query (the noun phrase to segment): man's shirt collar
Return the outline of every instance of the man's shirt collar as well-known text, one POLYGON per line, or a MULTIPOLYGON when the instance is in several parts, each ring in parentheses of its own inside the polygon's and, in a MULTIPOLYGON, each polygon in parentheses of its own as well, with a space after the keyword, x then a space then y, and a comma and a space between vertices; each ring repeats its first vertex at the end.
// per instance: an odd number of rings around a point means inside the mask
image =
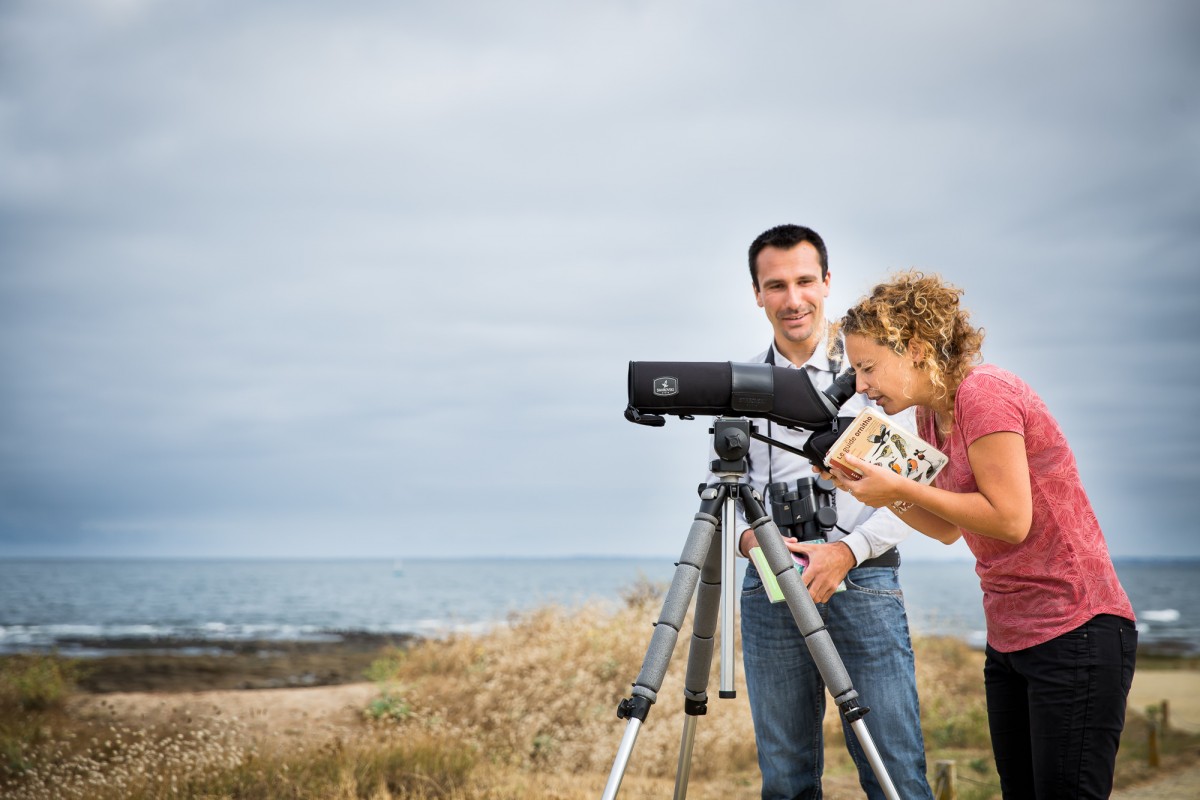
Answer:
POLYGON ((836 352, 831 353, 829 338, 832 325, 827 321, 823 328, 822 335, 809 359, 801 365, 795 365, 778 350, 773 339, 771 346, 771 351, 774 355, 776 366, 785 366, 811 368, 836 374, 840 372, 844 361, 842 346, 840 338, 833 347, 836 352))

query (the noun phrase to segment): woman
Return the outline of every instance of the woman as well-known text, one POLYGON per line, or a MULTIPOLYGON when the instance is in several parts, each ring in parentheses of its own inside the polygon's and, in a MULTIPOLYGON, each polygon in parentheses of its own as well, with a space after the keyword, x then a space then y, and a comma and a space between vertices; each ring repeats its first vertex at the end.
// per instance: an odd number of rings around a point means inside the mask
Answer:
POLYGON ((843 323, 848 360, 857 372, 857 388, 891 415, 917 405, 918 434, 951 458, 932 485, 922 485, 854 458, 863 478, 838 485, 872 507, 889 506, 915 529, 949 545, 963 536, 975 556, 983 593, 988 638, 984 671, 990 731, 1004 798, 1107 798, 1111 792, 1113 772, 1134 667, 1137 638, 1132 607, 1118 580, 1099 525, 1083 487, 1071 449, 1040 397, 1016 375, 979 360, 983 332, 971 326, 959 302, 962 291, 936 277, 908 271, 877 287, 848 312, 843 323))

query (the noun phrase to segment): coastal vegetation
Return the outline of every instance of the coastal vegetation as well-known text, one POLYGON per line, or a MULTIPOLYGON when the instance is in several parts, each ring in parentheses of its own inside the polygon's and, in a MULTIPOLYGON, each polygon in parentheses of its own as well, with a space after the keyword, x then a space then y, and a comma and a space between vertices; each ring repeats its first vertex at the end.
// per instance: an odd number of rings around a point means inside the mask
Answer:
MULTIPOLYGON (((362 708, 360 725, 334 738, 297 744, 246 737, 243 720, 178 716, 144 721, 72 713, 68 698, 87 665, 53 656, 10 656, 0 661, 0 796, 23 800, 38 798, 154 799, 161 798, 428 800, 573 800, 600 796, 626 725, 614 712, 638 674, 661 598, 661 587, 643 581, 627 589, 619 606, 596 604, 575 609, 547 608, 515 617, 490 633, 414 642, 382 651, 363 677, 377 683, 376 696, 362 708)), ((918 638, 915 644, 929 767, 944 759, 956 762, 961 800, 1000 796, 990 753, 981 677, 981 654, 950 638, 918 638)), ((737 700, 715 700, 719 664, 714 657, 708 712, 697 725, 690 798, 756 798, 757 768, 752 727, 739 674, 737 700)), ((682 633, 659 698, 637 740, 620 794, 625 800, 669 796, 678 754, 690 622, 682 633)), ((1118 768, 1118 786, 1149 779, 1147 710, 1131 708, 1118 768)), ((841 742, 840 722, 832 711, 826 718, 827 797, 859 797, 854 770, 841 742)), ((1196 758, 1200 737, 1169 729, 1159 733, 1162 769, 1196 758)))

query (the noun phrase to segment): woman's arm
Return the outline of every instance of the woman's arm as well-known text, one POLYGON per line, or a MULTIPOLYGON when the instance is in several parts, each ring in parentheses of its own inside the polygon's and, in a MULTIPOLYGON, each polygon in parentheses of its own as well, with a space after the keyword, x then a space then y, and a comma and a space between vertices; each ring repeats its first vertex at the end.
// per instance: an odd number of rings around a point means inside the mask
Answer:
POLYGON ((947 545, 953 544, 961 538, 961 528, 915 504, 906 511, 901 512, 894 508, 893 512, 900 516, 901 520, 915 530, 947 545))
POLYGON ((904 521, 916 529, 941 541, 949 543, 957 539, 957 532, 951 539, 947 527, 928 517, 933 516, 950 525, 1013 544, 1022 542, 1028 534, 1032 519, 1032 494, 1024 438, 1015 432, 998 432, 983 436, 970 445, 967 454, 977 485, 977 492, 960 493, 943 490, 931 485, 923 485, 896 475, 888 470, 854 458, 851 464, 865 475, 859 481, 839 482, 840 488, 846 489, 867 505, 879 507, 898 501, 910 502, 917 506, 903 515, 904 521))
POLYGON ((819 472, 824 479, 833 481, 839 488, 857 496, 864 504, 875 507, 887 506, 900 517, 905 524, 923 534, 949 545, 961 538, 961 531, 957 526, 909 501, 912 505, 905 511, 898 510, 895 505, 899 497, 890 490, 879 490, 880 482, 893 482, 897 484, 914 484, 911 480, 899 478, 888 470, 883 470, 850 454, 845 455, 864 474, 864 478, 856 481, 847 481, 825 469, 814 466, 814 471, 819 472), (884 491, 888 500, 878 501, 877 491, 884 491), (878 473, 870 472, 879 469, 878 473))

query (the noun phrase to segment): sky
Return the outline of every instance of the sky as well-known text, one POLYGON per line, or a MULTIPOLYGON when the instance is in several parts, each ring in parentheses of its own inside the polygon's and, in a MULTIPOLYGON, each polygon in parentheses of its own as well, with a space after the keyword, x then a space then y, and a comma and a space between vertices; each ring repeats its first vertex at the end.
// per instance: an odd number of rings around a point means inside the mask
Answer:
MULTIPOLYGON (((1200 10, 1191 2, 798 3, 794 2, 263 2, 256 0, 11 0, 0 5, 0 557, 339 557, 678 556, 690 528, 708 458, 707 418, 647 429, 624 421, 628 361, 743 361, 765 348, 771 331, 751 292, 745 249, 761 230, 787 221, 815 227, 829 244, 834 317, 892 271, 916 266, 962 287, 988 361, 1015 371, 1042 395, 1067 434, 1114 556, 1200 556, 1196 519, 1200 441, 1200 10)), ((900 549, 909 558, 969 558, 969 552, 915 536, 900 549)))

